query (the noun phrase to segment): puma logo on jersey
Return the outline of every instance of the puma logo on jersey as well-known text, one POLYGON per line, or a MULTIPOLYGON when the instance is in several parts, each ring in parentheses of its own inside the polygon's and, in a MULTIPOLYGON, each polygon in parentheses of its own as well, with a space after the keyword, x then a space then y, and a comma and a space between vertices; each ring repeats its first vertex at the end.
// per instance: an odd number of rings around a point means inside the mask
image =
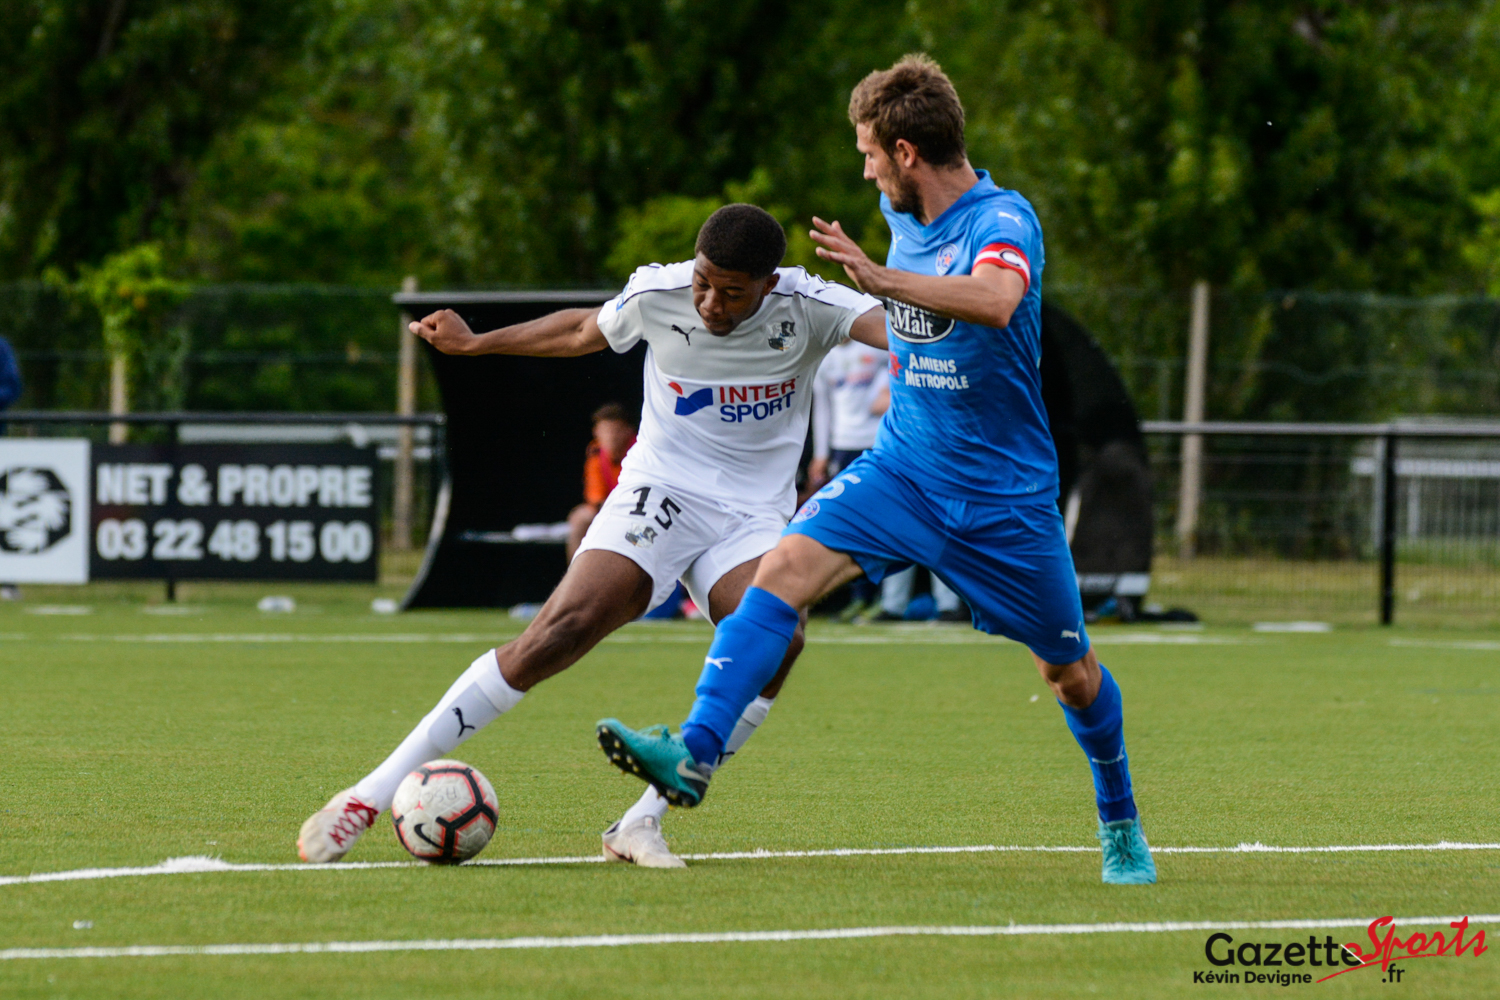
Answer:
POLYGON ((705 666, 711 665, 722 671, 724 663, 733 662, 731 657, 719 657, 721 658, 705 657, 705 666))
POLYGON ((1060 638, 1071 638, 1075 641, 1081 641, 1080 633, 1078 631, 1066 630, 1061 630, 1060 638))
POLYGON ((465 730, 477 730, 476 726, 464 723, 462 709, 455 705, 452 709, 453 714, 457 717, 460 727, 456 737, 461 738, 465 730))
POLYGON ((674 324, 670 326, 672 330, 684 336, 687 346, 691 346, 690 333, 696 329, 696 327, 690 327, 686 330, 685 330, 674 324))

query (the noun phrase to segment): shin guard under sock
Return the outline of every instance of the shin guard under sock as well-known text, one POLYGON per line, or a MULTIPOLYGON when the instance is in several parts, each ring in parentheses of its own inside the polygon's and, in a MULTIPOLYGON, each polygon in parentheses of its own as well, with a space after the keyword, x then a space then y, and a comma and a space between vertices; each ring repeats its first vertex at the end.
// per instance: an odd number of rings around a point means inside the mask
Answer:
POLYGON ((1119 688, 1109 671, 1101 664, 1101 684, 1094 702, 1085 709, 1076 709, 1061 703, 1068 726, 1089 759, 1096 791, 1096 801, 1101 819, 1106 822, 1134 818, 1137 814, 1123 737, 1123 715, 1119 688))
POLYGON ((736 611, 720 621, 696 690, 697 698, 681 733, 696 762, 715 764, 725 750, 728 739, 745 710, 777 673, 799 621, 798 611, 768 591, 755 587, 747 588, 736 611))

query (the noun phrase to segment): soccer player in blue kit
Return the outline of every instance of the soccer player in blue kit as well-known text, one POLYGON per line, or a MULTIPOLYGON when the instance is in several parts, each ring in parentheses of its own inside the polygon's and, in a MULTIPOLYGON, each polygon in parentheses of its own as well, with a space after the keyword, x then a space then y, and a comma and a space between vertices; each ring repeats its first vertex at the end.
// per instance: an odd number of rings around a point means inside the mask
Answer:
POLYGON ((736 612, 720 621, 697 688, 697 700, 679 736, 660 726, 637 732, 610 718, 599 723, 596 735, 613 765, 647 780, 675 805, 694 806, 702 799, 719 755, 742 712, 776 672, 798 623, 799 610, 863 571, 875 582, 914 563, 927 566, 968 601, 976 628, 1027 644, 1093 771, 1105 883, 1153 883, 1157 877, 1132 794, 1118 685, 1094 655, 1084 624, 1075 572, 1058 507, 1057 461, 1040 392, 1040 307, 1044 252, 1040 226, 1029 201, 971 167, 965 155, 962 105, 950 81, 930 58, 915 54, 868 76, 854 90, 849 107, 867 179, 875 181, 893 238, 885 267, 873 263, 838 224, 814 220, 819 256, 841 264, 862 290, 887 299, 892 402, 874 446, 805 504, 761 563, 736 612))

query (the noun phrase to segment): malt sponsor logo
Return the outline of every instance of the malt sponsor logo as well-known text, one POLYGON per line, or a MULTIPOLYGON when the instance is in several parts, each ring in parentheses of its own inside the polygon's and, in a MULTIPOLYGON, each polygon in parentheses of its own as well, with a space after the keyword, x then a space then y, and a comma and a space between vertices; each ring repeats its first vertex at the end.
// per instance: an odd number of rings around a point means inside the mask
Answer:
POLYGON ((1366 931, 1372 946, 1368 952, 1357 942, 1339 943, 1328 933, 1322 939, 1310 934, 1305 942, 1245 941, 1236 943, 1234 936, 1222 931, 1211 934, 1204 943, 1204 956, 1214 969, 1193 971, 1194 984, 1261 984, 1289 986, 1324 982, 1350 972, 1379 967, 1383 973, 1382 983, 1400 983, 1405 971, 1393 963, 1419 958, 1479 956, 1487 950, 1482 929, 1465 940, 1469 917, 1449 923, 1455 933, 1450 937, 1440 932, 1425 934, 1414 932, 1404 940, 1396 934, 1394 917, 1386 916, 1372 920, 1366 931), (1320 974, 1325 968, 1339 971, 1320 974))
POLYGON ((950 317, 945 317, 894 299, 885 300, 890 331, 902 340, 915 343, 930 343, 942 339, 951 333, 955 326, 955 321, 950 317))

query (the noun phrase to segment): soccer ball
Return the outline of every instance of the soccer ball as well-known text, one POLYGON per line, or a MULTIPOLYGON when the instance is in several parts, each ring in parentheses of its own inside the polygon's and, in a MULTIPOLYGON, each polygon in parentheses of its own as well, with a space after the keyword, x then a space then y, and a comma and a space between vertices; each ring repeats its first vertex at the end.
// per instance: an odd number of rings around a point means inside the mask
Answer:
POLYGON ((498 803, 491 783, 477 770, 457 760, 436 760, 423 765, 407 776, 397 789, 391 811, 396 834, 402 845, 416 858, 435 864, 456 864, 476 856, 489 842, 496 828, 498 803))

